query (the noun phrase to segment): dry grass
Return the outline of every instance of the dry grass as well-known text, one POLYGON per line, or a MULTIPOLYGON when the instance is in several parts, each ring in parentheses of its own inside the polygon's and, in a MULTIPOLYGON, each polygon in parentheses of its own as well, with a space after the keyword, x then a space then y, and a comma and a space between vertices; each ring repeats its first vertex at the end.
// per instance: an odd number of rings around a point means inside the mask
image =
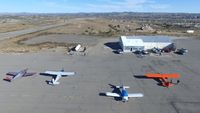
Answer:
MULTIPOLYGON (((114 21, 105 19, 101 19, 91 18, 89 19, 83 19, 75 21, 67 25, 57 28, 49 30, 48 31, 48 32, 53 33, 73 34, 78 35, 88 35, 105 36, 114 36, 123 34, 129 30, 130 29, 134 30, 135 29, 139 27, 139 25, 135 23, 129 22, 124 22, 114 21)), ((132 32, 134 31, 129 31, 132 32)))
POLYGON ((139 29, 143 26, 142 25, 133 21, 127 21, 111 20, 99 18, 84 18, 86 19, 81 19, 75 20, 67 25, 57 28, 48 30, 49 33, 69 34, 82 35, 98 36, 107 37, 117 37, 123 35, 166 35, 179 36, 198 37, 200 36, 200 31, 196 30, 194 34, 190 34, 186 33, 186 30, 182 29, 172 29, 170 30, 162 28, 163 29, 159 29, 159 26, 156 27, 152 26, 150 26, 154 28, 154 30, 137 30, 139 29))
POLYGON ((6 32, 16 31, 19 30, 31 28, 35 27, 35 25, 33 25, 26 23, 1 23, 0 26, 0 31, 1 33, 6 32))
POLYGON ((42 49, 47 49, 59 47, 65 47, 67 48, 71 46, 73 46, 76 44, 69 43, 71 44, 67 43, 63 43, 47 42, 41 43, 28 45, 21 43, 22 41, 29 40, 29 39, 43 35, 46 35, 50 33, 44 32, 36 32, 38 33, 34 33, 21 36, 10 39, 7 39, 0 42, 0 51, 4 53, 15 52, 13 53, 18 53, 35 52, 40 51, 42 49))
MULTIPOLYGON (((48 42, 30 45, 27 45, 20 42, 27 40, 28 40, 32 38, 35 38, 42 35, 57 34, 64 34, 85 35, 95 36, 112 37, 117 37, 121 35, 170 35, 175 36, 200 37, 200 31, 195 31, 195 33, 193 34, 189 34, 182 30, 171 30, 171 31, 163 29, 162 30, 158 29, 156 29, 153 31, 148 31, 136 30, 141 27, 141 25, 133 21, 127 22, 129 21, 124 21, 110 20, 99 18, 84 18, 82 19, 76 19, 72 21, 70 21, 67 25, 56 28, 49 29, 45 31, 42 31, 35 33, 28 34, 10 39, 7 39, 0 42, 0 51, 3 52, 35 52, 45 48, 45 49, 59 47, 68 47, 73 45, 75 44, 62 43, 58 43, 48 42)), ((24 24, 12 24, 7 26, 5 25, 0 25, 1 26, 5 26, 5 28, 1 27, 0 31, 6 31, 10 30, 10 31, 18 29, 24 29, 26 28, 33 27, 32 25, 24 24)))

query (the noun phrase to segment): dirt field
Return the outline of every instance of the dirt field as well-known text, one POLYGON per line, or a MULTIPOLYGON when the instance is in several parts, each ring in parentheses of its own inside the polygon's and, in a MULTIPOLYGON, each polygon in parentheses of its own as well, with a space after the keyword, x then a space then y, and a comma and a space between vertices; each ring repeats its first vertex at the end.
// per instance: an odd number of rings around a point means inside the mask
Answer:
MULTIPOLYGON (((149 26, 145 26, 148 28, 144 28, 144 30, 139 29, 142 25, 139 24, 133 21, 127 21, 111 20, 100 18, 78 18, 74 19, 68 19, 62 22, 65 22, 63 23, 55 24, 47 26, 38 27, 22 30, 6 33, 0 33, 0 39, 3 39, 0 43, 0 51, 3 52, 36 52, 42 49, 49 48, 64 47, 68 47, 72 45, 76 45, 80 41, 73 42, 69 40, 70 36, 72 40, 74 36, 86 37, 90 37, 88 41, 94 39, 92 38, 99 37, 95 39, 106 38, 111 38, 109 37, 117 38, 122 35, 164 35, 184 37, 199 37, 198 30, 197 32, 196 30, 194 34, 189 34, 185 33, 182 31, 170 31, 166 32, 165 30, 158 32, 154 29, 150 29, 149 26), (65 36, 68 37, 68 41, 64 39, 65 36), (22 43, 24 42, 29 42, 30 44, 26 43, 28 44, 22 43), (36 39, 38 42, 39 43, 34 43, 36 39), (54 41, 58 39, 58 37, 60 41, 54 41), (41 41, 38 41, 39 37, 41 41), (29 40, 31 41, 26 41, 29 40)), ((87 39, 84 38, 82 39, 78 39, 83 41, 87 39)))

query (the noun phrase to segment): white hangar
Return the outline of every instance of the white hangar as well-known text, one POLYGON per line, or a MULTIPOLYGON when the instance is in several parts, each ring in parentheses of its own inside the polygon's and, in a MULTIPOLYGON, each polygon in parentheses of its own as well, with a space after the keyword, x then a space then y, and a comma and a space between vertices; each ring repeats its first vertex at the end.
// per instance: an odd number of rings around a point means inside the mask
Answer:
POLYGON ((169 46, 173 44, 172 39, 170 37, 166 36, 121 36, 119 42, 119 43, 121 47, 123 52, 133 52, 137 50, 147 50, 151 49, 155 47, 156 48, 162 49, 169 46))

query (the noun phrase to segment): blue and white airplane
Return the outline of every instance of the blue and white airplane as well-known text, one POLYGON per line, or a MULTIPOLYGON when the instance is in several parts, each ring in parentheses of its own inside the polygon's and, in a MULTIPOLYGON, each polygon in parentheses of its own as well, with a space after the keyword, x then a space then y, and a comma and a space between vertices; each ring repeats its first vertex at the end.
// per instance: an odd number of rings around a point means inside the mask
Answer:
POLYGON ((51 85, 57 85, 61 83, 57 81, 62 77, 68 76, 72 76, 75 75, 75 72, 64 72, 64 69, 60 70, 62 71, 46 71, 43 73, 40 74, 43 75, 52 76, 52 80, 47 83, 51 85))
POLYGON ((108 96, 113 97, 117 97, 122 98, 120 99, 124 102, 127 102, 130 97, 134 97, 137 98, 145 96, 141 93, 131 93, 133 94, 127 93, 129 92, 125 89, 130 88, 129 86, 115 86, 116 88, 121 89, 120 92, 120 94, 116 93, 106 92, 105 95, 108 96))

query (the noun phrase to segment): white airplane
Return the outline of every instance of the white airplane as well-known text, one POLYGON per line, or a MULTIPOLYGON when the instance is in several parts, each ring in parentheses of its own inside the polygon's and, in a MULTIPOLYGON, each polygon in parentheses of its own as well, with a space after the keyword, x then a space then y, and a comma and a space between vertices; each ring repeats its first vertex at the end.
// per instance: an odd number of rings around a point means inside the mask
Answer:
POLYGON ((48 82, 48 84, 53 85, 57 85, 61 83, 57 81, 62 77, 68 76, 72 76, 75 75, 75 72, 64 72, 63 68, 61 71, 46 71, 43 73, 40 74, 43 75, 52 76, 53 77, 51 81, 48 82))
POLYGON ((18 72, 9 72, 5 75, 7 75, 3 80, 11 82, 12 81, 18 78, 24 77, 31 76, 37 73, 32 72, 30 73, 26 72, 29 70, 27 69, 23 69, 25 70, 22 70, 18 72))
POLYGON ((129 86, 115 86, 115 88, 122 89, 121 91, 120 89, 120 94, 116 93, 106 92, 105 95, 108 96, 113 97, 117 97, 122 98, 120 99, 124 102, 127 102, 130 97, 134 97, 137 98, 145 96, 141 93, 131 93, 133 94, 127 93, 129 92, 125 89, 130 88, 129 86))

